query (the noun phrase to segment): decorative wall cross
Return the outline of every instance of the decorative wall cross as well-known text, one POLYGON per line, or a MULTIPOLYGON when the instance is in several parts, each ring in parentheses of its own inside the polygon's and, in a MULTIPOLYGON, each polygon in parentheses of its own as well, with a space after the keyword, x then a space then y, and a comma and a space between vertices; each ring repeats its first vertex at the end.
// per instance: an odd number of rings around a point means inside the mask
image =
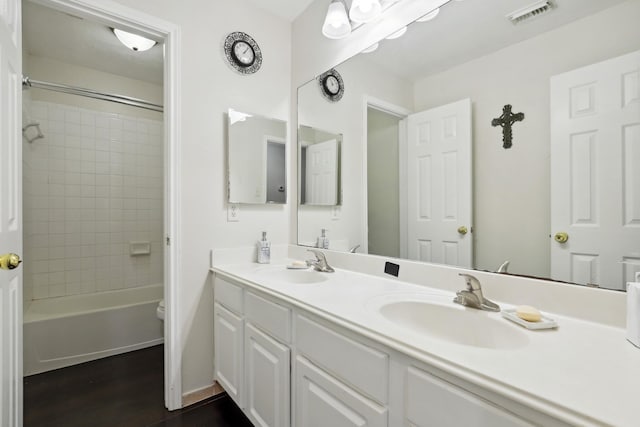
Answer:
POLYGON ((507 149, 511 148, 512 144, 512 126, 515 122, 524 120, 524 113, 521 112, 514 114, 511 112, 512 106, 508 104, 503 107, 503 112, 501 116, 492 120, 492 126, 501 126, 503 129, 503 148, 507 149))

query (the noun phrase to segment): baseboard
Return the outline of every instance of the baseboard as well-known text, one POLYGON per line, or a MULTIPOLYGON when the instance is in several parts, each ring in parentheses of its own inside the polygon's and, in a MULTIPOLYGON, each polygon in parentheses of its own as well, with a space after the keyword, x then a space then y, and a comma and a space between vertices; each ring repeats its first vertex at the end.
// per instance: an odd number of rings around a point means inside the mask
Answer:
POLYGON ((224 392, 224 390, 216 381, 214 383, 208 386, 188 392, 188 393, 183 394, 182 403, 183 408, 224 392))

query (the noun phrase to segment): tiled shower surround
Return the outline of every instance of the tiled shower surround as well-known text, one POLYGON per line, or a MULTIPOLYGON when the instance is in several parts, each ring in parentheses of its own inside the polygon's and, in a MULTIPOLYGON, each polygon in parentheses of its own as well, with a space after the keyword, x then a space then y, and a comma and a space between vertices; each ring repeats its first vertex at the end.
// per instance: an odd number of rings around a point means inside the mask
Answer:
POLYGON ((25 299, 40 299, 142 286, 163 282, 163 152, 162 121, 101 112, 48 102, 32 101, 27 107, 32 119, 40 123, 45 138, 29 143, 23 139, 23 158, 24 254, 25 264, 24 287, 25 299), (130 242, 150 242, 152 251, 147 255, 130 255, 130 242))

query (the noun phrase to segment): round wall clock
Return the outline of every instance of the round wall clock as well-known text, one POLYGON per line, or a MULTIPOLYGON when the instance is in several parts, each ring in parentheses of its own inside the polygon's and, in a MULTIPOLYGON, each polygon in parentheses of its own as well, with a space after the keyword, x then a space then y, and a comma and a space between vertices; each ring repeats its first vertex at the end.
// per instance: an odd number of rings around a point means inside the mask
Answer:
POLYGON ((341 76, 334 68, 318 76, 318 82, 322 93, 325 98, 332 102, 336 102, 340 100, 344 93, 344 84, 343 80, 341 76))
POLYGON ((253 38, 244 32, 231 32, 226 38, 224 42, 224 51, 228 62, 235 70, 243 74, 252 74, 256 72, 260 69, 262 62, 262 54, 260 48, 253 38))

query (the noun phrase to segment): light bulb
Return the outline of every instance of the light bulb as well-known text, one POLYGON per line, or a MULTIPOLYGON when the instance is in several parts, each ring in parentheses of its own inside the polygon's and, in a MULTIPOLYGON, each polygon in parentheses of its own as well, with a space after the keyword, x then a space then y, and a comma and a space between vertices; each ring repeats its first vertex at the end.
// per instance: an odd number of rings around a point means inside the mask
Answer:
POLYGON ((325 37, 333 39, 339 39, 348 36, 351 32, 351 28, 344 4, 339 0, 334 0, 329 6, 322 29, 322 32, 325 37))
POLYGON ((349 11, 349 16, 352 21, 358 23, 364 23, 372 21, 380 15, 382 9, 379 0, 354 0, 349 11))

